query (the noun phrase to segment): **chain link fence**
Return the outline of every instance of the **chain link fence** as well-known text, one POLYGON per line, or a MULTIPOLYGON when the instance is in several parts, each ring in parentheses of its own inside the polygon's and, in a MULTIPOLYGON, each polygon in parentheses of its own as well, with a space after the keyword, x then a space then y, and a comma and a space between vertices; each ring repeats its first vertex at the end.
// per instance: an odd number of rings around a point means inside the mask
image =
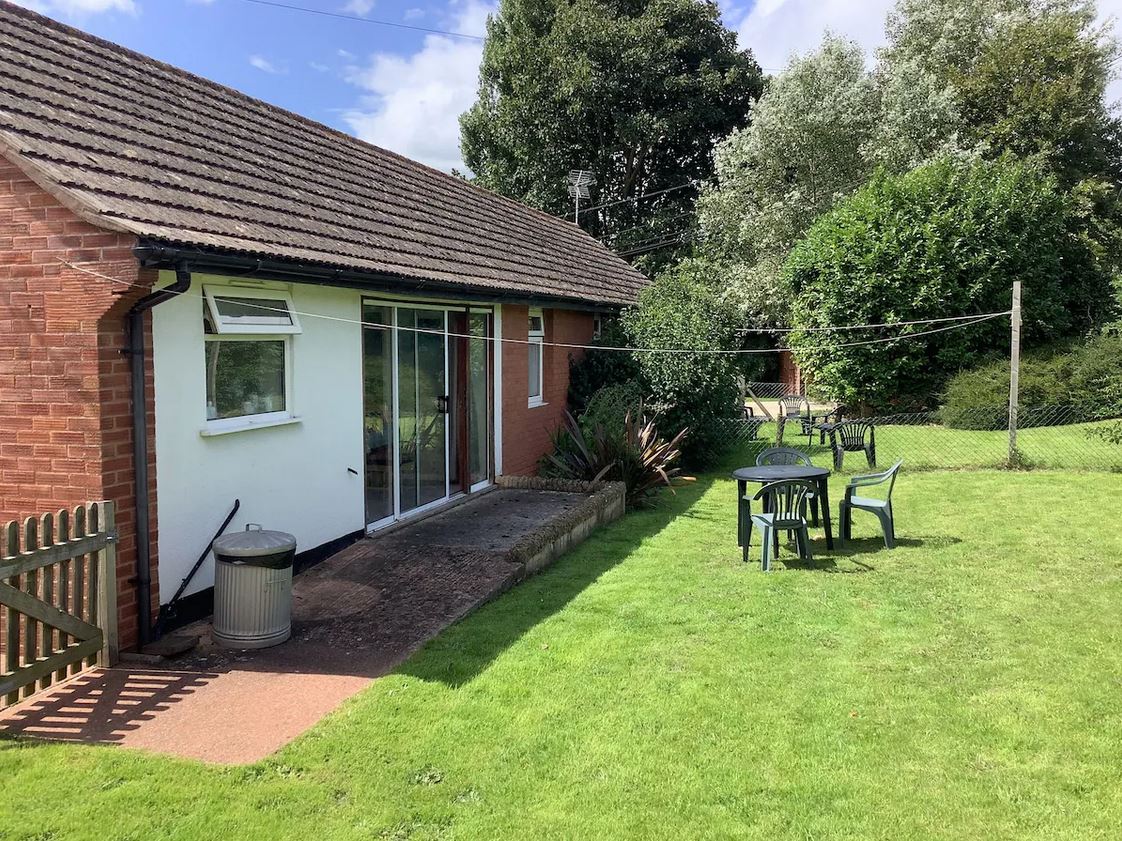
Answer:
MULTIPOLYGON (((749 462, 764 448, 781 445, 803 450, 816 464, 831 466, 845 474, 868 472, 874 465, 885 468, 902 458, 910 469, 976 469, 1010 467, 1009 409, 1006 404, 979 406, 944 406, 936 410, 853 417, 844 413, 842 425, 826 415, 835 407, 827 403, 810 401, 811 419, 802 415, 781 421, 778 398, 787 394, 785 385, 775 382, 770 389, 756 389, 754 384, 743 417, 718 421, 727 448, 749 462)), ((1073 396, 1069 402, 1019 406, 1014 466, 1022 468, 1122 471, 1122 407, 1116 402, 1106 406, 1073 396)), ((627 413, 637 411, 643 396, 635 382, 601 389, 592 399, 585 417, 606 426, 621 425, 627 413)), ((647 414, 657 414, 659 405, 647 401, 644 407, 647 414)))
MULTIPOLYGON (((814 412, 814 419, 793 418, 781 421, 750 417, 721 421, 725 438, 749 460, 766 447, 781 445, 802 450, 818 464, 831 465, 847 474, 867 472, 874 466, 885 468, 902 458, 910 469, 979 469, 1011 466, 1007 406, 982 406, 845 419, 842 424, 820 422, 823 413, 814 412)), ((1019 410, 1014 465, 1023 468, 1122 471, 1122 412, 1074 402, 1060 405, 1021 406, 1019 410)))

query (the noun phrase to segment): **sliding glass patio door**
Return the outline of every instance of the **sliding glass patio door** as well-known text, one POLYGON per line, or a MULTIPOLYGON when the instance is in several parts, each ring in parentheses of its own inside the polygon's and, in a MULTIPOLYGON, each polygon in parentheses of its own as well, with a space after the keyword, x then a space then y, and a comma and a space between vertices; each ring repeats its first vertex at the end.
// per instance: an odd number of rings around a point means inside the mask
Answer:
POLYGON ((376 528, 440 503, 457 494, 482 489, 493 477, 493 313, 477 308, 398 305, 367 301, 363 303, 363 342, 366 517, 368 528, 376 528))
POLYGON ((445 310, 427 310, 398 307, 397 312, 397 334, 398 456, 400 483, 400 515, 448 497, 448 417, 451 402, 447 387, 448 346, 445 310))

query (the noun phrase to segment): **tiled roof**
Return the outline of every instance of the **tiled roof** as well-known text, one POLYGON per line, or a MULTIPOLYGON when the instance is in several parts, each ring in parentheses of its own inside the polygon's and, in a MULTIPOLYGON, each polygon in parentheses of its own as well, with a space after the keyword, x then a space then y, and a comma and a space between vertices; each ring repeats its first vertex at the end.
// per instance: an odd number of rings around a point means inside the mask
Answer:
POLYGON ((0 150, 80 215, 98 225, 167 243, 513 294, 607 304, 631 304, 647 279, 576 226, 325 126, 0 0, 0 150))

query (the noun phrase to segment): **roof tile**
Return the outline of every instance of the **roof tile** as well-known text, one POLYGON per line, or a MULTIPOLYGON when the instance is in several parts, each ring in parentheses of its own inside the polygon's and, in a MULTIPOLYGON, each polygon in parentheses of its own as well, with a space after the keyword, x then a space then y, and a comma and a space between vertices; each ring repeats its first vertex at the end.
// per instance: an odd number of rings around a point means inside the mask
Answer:
POLYGON ((24 159, 93 221, 171 244, 226 251, 520 295, 614 305, 631 304, 648 279, 575 226, 335 130, 0 0, 0 143, 17 162, 24 159))

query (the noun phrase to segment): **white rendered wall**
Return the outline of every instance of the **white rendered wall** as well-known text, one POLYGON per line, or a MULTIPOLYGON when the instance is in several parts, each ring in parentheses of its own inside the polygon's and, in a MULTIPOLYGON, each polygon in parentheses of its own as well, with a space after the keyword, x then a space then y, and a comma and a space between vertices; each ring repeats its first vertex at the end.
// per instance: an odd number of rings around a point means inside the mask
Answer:
MULTIPOLYGON (((301 420, 297 424, 244 430, 211 437, 199 435, 206 425, 202 286, 226 286, 232 279, 195 274, 189 294, 162 303, 153 310, 159 572, 160 602, 167 603, 238 497, 242 505, 227 534, 252 522, 296 535, 299 552, 364 528, 361 344, 361 295, 357 291, 302 284, 257 284, 233 280, 242 287, 253 285, 290 291, 296 311, 345 318, 351 323, 301 316, 302 333, 292 337, 290 411, 301 420)), ((213 585, 213 560, 209 557, 186 591, 187 595, 213 585)), ((172 273, 163 272, 160 285, 171 283, 172 273)))

